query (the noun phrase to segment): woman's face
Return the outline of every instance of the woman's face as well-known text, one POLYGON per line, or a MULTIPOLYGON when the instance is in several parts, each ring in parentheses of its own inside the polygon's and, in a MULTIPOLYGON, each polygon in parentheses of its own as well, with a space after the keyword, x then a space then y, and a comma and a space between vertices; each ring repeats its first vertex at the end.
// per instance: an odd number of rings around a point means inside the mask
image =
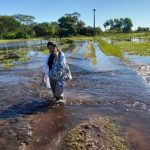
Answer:
POLYGON ((55 46, 51 45, 48 46, 49 52, 53 52, 55 48, 55 46))

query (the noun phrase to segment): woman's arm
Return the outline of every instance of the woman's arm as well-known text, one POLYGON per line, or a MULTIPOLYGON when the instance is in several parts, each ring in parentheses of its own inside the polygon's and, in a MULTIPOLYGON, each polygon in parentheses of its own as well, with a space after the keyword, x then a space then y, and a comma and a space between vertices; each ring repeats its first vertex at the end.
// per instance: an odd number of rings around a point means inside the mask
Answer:
POLYGON ((66 59, 64 54, 65 53, 61 52, 60 59, 60 63, 63 68, 64 68, 66 63, 66 59))

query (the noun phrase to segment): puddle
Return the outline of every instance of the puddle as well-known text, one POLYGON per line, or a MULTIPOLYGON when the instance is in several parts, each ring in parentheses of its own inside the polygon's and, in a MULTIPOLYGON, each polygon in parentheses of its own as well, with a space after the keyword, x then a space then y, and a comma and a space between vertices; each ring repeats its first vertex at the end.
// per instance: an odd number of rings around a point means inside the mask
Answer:
POLYGON ((137 71, 140 76, 149 84, 150 84, 150 56, 142 56, 134 55, 130 55, 126 53, 125 52, 125 56, 129 61, 130 65, 134 67, 137 71))

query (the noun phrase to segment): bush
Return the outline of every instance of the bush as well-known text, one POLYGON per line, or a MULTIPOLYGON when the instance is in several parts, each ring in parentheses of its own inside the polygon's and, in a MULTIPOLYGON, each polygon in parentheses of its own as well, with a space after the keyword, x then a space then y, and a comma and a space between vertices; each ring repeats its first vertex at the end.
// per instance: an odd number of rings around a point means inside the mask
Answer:
POLYGON ((16 33, 16 38, 18 39, 22 38, 27 39, 31 37, 30 35, 23 31, 20 31, 16 33))
POLYGON ((14 39, 16 36, 16 34, 12 32, 7 33, 3 34, 3 38, 8 39, 14 39))

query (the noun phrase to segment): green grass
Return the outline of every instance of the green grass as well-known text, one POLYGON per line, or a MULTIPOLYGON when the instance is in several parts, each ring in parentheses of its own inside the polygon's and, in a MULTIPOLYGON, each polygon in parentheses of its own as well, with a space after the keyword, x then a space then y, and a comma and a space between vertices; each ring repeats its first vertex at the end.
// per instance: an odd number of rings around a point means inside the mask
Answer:
POLYGON ((150 32, 144 32, 140 33, 106 33, 105 36, 106 37, 109 39, 111 39, 113 44, 109 44, 112 45, 113 45, 119 48, 121 52, 126 52, 130 54, 145 56, 150 56, 150 43, 145 41, 146 42, 131 42, 130 39, 133 38, 142 38, 149 41, 150 39, 150 32))
POLYGON ((129 40, 131 38, 139 38, 150 39, 150 32, 143 32, 139 33, 106 33, 102 36, 107 37, 113 40, 129 40))
POLYGON ((115 45, 119 47, 123 52, 129 52, 127 53, 137 55, 146 56, 150 56, 150 43, 145 42, 137 43, 130 42, 126 41, 121 41, 123 42, 116 42, 115 45))
POLYGON ((10 63, 7 63, 6 65, 5 63, 3 69, 5 70, 13 68, 15 65, 10 63))
POLYGON ((26 62, 30 60, 29 57, 25 56, 23 58, 22 56, 19 60, 22 62, 26 62))
POLYGON ((104 53, 106 55, 111 56, 115 56, 120 58, 124 58, 123 57, 121 50, 118 46, 111 44, 109 44, 105 41, 100 38, 96 40, 98 41, 97 42, 100 48, 104 53))

